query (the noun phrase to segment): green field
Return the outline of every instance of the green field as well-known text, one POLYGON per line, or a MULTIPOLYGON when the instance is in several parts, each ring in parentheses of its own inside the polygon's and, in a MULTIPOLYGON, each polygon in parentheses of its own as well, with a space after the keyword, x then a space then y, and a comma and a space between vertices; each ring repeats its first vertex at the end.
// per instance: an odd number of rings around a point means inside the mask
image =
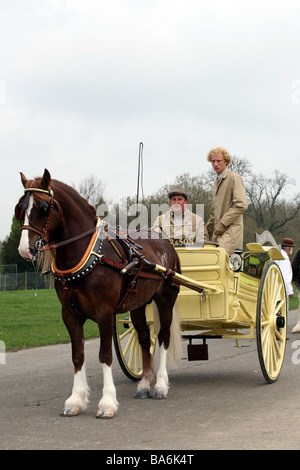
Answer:
MULTIPOLYGON (((41 289, 37 291, 33 290, 11 291, 0 292, 0 340, 5 342, 6 350, 69 342, 69 336, 61 316, 61 306, 54 290, 41 289)), ((85 338, 99 337, 98 327, 93 321, 87 321, 85 325, 85 338)))
POLYGON ((299 303, 298 299, 295 289, 294 290, 294 297, 289 299, 289 310, 294 310, 298 308, 298 301, 299 303))

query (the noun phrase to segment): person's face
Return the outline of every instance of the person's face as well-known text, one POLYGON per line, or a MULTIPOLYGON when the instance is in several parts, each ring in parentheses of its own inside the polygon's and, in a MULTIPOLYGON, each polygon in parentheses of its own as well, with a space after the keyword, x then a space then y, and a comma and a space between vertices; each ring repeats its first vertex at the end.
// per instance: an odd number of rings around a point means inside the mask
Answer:
POLYGON ((220 152, 219 154, 215 154, 212 156, 211 163, 215 171, 219 176, 227 167, 227 163, 224 159, 223 155, 220 152))
POLYGON ((176 214, 181 214, 184 212, 185 206, 188 202, 182 195, 173 195, 170 199, 170 206, 172 211, 176 214))

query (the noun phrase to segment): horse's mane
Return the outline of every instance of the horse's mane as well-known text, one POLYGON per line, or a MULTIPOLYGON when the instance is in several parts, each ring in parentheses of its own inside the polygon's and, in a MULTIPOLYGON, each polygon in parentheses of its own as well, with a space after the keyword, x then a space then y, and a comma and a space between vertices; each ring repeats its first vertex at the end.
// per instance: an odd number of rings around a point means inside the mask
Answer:
POLYGON ((53 252, 48 250, 43 252, 42 253, 38 259, 37 262, 37 269, 43 273, 41 274, 47 274, 50 266, 55 256, 53 252))
POLYGON ((53 186, 54 196, 55 198, 55 188, 58 188, 59 190, 64 192, 72 198, 72 200, 76 200, 77 203, 83 205, 95 215, 96 215, 96 211, 95 207, 90 204, 84 197, 80 195, 76 189, 60 181, 53 179, 51 181, 51 186, 53 186))

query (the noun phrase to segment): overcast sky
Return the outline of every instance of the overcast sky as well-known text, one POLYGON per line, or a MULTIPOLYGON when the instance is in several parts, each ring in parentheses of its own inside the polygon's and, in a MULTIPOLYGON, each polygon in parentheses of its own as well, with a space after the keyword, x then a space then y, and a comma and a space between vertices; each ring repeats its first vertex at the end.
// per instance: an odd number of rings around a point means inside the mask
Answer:
POLYGON ((212 147, 225 146, 231 154, 250 160, 254 171, 272 176, 274 168, 289 175, 298 183, 290 188, 290 196, 299 191, 300 179, 300 0, 0 0, 0 151, 1 159, 0 192, 1 215, 0 224, 0 241, 9 235, 14 207, 23 192, 19 174, 20 170, 29 178, 41 175, 46 167, 53 177, 69 184, 76 184, 93 174, 106 185, 105 196, 117 202, 121 197, 136 194, 139 141, 144 143, 144 193, 149 195, 184 172, 197 175, 210 168, 205 156, 212 147))

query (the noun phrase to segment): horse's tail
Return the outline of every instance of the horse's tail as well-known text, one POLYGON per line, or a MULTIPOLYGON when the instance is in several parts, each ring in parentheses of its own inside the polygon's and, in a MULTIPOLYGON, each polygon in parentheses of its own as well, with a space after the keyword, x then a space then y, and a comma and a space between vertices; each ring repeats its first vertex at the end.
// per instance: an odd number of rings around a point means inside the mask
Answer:
MULTIPOLYGON (((177 368, 181 360, 182 354, 182 343, 181 330, 177 308, 176 303, 173 307, 171 327, 170 328, 170 341, 169 346, 167 352, 167 359, 168 367, 172 369, 177 368)), ((155 302, 153 302, 152 306, 154 321, 154 329, 157 336, 160 330, 160 324, 159 313, 155 302)))
POLYGON ((182 357, 182 342, 181 329, 180 325, 178 312, 176 302, 173 308, 173 312, 170 335, 171 334, 167 357, 168 366, 171 368, 176 368, 178 367, 182 357))

